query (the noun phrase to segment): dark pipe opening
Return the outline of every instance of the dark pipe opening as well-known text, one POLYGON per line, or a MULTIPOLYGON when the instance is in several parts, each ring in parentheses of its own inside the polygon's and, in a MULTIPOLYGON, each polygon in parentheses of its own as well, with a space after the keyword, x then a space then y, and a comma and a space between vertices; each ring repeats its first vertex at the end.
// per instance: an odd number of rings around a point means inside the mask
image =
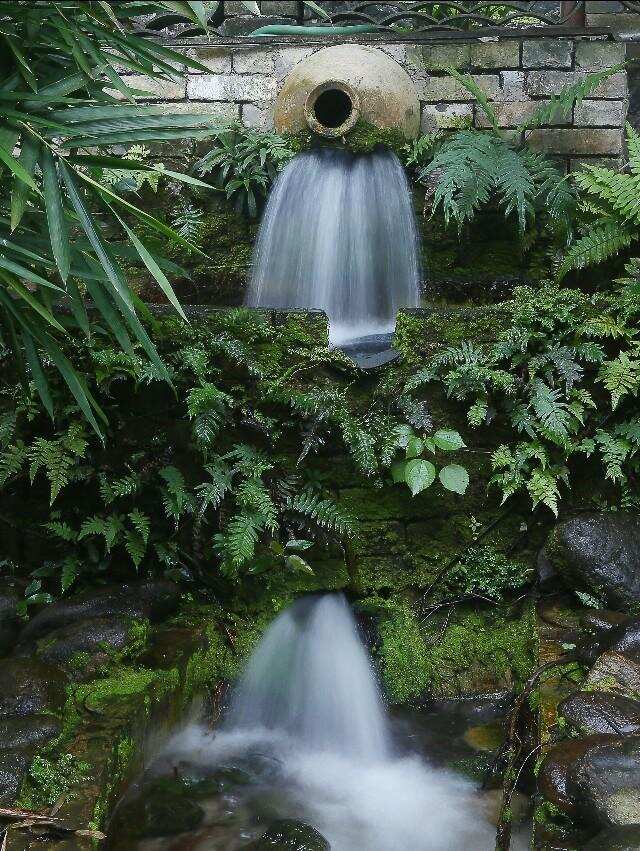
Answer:
POLYGON ((319 123, 325 127, 332 128, 337 128, 346 122, 353 110, 353 104, 351 99, 347 93, 337 88, 328 89, 320 94, 316 100, 313 108, 315 117, 319 123))

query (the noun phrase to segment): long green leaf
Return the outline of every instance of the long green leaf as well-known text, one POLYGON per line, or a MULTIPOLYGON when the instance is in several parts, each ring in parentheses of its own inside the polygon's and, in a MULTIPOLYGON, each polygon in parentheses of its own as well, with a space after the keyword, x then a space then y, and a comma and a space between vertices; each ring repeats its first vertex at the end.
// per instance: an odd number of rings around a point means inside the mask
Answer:
POLYGON ((4 162, 13 173, 17 179, 25 183, 31 188, 38 191, 38 188, 32 177, 20 162, 8 151, 4 148, 0 146, 0 161, 4 162))
POLYGON ((44 373, 34 344, 33 337, 24 330, 22 336, 25 351, 37 392, 45 408, 53 421, 54 418, 54 406, 50 391, 48 382, 44 373))
MULTIPOLYGON (((11 197, 10 224, 12 232, 19 225, 25 210, 27 201, 28 185, 23 181, 17 181, 14 186, 11 197)), ((39 150, 39 145, 33 136, 25 135, 23 138, 19 160, 28 175, 33 178, 36 163, 38 158, 39 150)))
POLYGON ((184 320, 188 321, 171 285, 154 258, 148 250, 133 231, 114 210, 111 206, 110 208, 126 232, 144 264, 159 285, 169 301, 184 320))
POLYGON ((48 227, 52 250, 62 281, 66 282, 69 272, 71 254, 67 224, 60 190, 58 174, 53 156, 48 147, 42 147, 41 164, 43 179, 43 190, 48 227))
POLYGON ((54 328, 62 333, 66 333, 64 328, 55 318, 46 307, 39 302, 29 290, 27 290, 17 279, 0 272, 0 278, 4 279, 8 286, 48 323, 54 328))

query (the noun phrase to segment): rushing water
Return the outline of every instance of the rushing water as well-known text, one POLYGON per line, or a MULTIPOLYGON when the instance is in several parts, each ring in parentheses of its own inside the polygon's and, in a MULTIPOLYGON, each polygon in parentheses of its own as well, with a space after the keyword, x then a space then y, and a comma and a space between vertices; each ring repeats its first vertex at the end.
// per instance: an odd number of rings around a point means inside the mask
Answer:
MULTIPOLYGON (((222 777, 222 791, 203 803, 207 815, 201 827, 182 838, 145 841, 139 851, 239 851, 262 834, 273 819, 292 818, 310 823, 326 837, 333 851, 488 851, 494 847, 495 829, 487 817, 487 805, 471 782, 448 770, 435 767, 408 747, 406 726, 401 741, 391 726, 380 697, 370 660, 360 639, 350 607, 342 595, 332 594, 299 600, 276 618, 253 654, 233 696, 227 717, 218 732, 194 725, 175 737, 156 770, 177 778, 222 777)), ((451 749, 454 733, 439 747, 451 749)), ((433 733, 439 742, 448 735, 433 733)))
POLYGON ((417 306, 419 302, 419 247, 409 186, 402 165, 391 151, 381 150, 364 156, 333 148, 322 148, 297 155, 283 170, 272 189, 257 239, 247 301, 252 307, 323 309, 329 317, 331 343, 341 345, 357 338, 393 332, 397 312, 400 308, 417 306))

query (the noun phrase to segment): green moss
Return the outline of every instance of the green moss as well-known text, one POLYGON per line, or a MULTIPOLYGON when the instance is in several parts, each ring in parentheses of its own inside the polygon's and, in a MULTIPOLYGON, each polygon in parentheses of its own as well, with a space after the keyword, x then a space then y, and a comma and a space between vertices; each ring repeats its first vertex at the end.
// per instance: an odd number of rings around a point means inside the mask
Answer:
POLYGON ((407 142, 407 137, 400 131, 394 128, 378 128, 364 121, 359 119, 354 127, 346 136, 343 142, 345 147, 355 153, 369 153, 379 146, 386 147, 399 154, 407 142))
POLYGON ((18 806, 27 809, 39 810, 46 806, 53 806, 61 796, 68 796, 73 794, 74 787, 80 786, 87 778, 90 766, 86 763, 78 761, 74 755, 66 753, 55 759, 40 756, 36 756, 30 766, 28 776, 23 786, 18 806))
POLYGON ((146 702, 159 699, 170 690, 179 686, 179 672, 175 669, 161 670, 121 668, 107 678, 96 680, 76 686, 72 691, 71 698, 77 705, 93 711, 103 711, 107 705, 114 702, 119 703, 141 699, 146 702))

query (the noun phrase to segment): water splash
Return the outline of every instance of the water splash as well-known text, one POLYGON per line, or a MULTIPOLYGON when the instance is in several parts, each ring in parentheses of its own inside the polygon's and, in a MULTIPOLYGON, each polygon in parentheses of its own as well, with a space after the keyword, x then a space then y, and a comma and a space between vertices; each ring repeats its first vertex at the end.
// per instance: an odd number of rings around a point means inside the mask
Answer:
POLYGON ((336 148, 323 148, 297 155, 284 169, 275 182, 264 215, 256 244, 247 300, 251 307, 323 309, 329 317, 331 344, 341 345, 359 337, 393 332, 397 312, 401 307, 418 307, 420 273, 419 246, 409 186, 403 168, 395 155, 385 149, 361 156, 336 148))
POLYGON ((329 594, 298 600, 273 622, 254 653, 234 694, 225 729, 242 730, 261 728, 283 732, 303 742, 311 751, 328 751, 367 760, 382 760, 390 754, 390 738, 387 721, 368 656, 359 638, 351 610, 343 596, 329 594))
MULTIPOLYGON (((226 721, 218 732, 192 726, 178 736, 169 748, 173 765, 200 763, 205 771, 215 771, 215 765, 241 765, 257 772, 254 785, 242 787, 232 795, 236 822, 245 824, 245 839, 258 829, 250 813, 277 806, 278 817, 301 819, 315 826, 330 843, 332 851, 493 851, 496 831, 489 821, 486 803, 478 797, 472 784, 454 773, 432 767, 420 757, 396 751, 368 655, 359 638, 351 609, 342 595, 330 594, 299 600, 277 617, 255 650, 236 689, 226 721)), ((206 830, 194 848, 199 851, 212 847, 206 830)), ((219 847, 241 849, 244 841, 234 839, 219 847)), ((527 841, 516 837, 513 850, 524 851, 527 841)))

